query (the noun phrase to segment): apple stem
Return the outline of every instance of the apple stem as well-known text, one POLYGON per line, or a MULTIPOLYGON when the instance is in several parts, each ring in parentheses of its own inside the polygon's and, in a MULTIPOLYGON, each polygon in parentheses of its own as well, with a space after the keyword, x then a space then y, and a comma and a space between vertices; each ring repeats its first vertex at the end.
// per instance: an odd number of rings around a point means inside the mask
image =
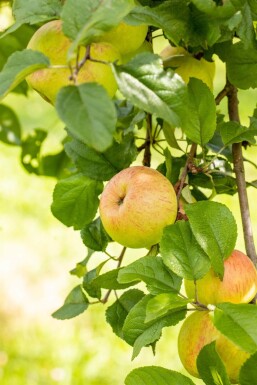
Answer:
MULTIPOLYGON (((234 171, 236 176, 236 180, 240 207, 242 224, 243 228, 244 237, 246 252, 248 256, 257 267, 257 256, 253 237, 252 224, 251 222, 249 205, 245 177, 245 173, 242 150, 242 143, 234 143, 232 146, 232 151, 234 167, 234 171)), ((227 87, 230 90, 227 92, 228 104, 228 109, 229 117, 230 121, 237 121, 240 125, 239 111, 238 106, 239 102, 237 96, 237 88, 234 86, 227 79, 227 87)))

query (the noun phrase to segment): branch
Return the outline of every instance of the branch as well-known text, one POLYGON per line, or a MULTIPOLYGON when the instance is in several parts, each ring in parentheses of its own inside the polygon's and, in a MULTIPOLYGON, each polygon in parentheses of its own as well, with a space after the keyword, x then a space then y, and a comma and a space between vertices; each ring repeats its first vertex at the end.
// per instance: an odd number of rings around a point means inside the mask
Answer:
POLYGON ((191 164, 194 157, 196 153, 197 145, 196 143, 193 143, 190 150, 185 166, 183 170, 179 181, 177 186, 175 186, 175 189, 177 197, 178 203, 183 189, 188 172, 189 168, 190 163, 191 164))
POLYGON ((144 166, 150 167, 151 163, 151 149, 152 137, 151 139, 152 131, 152 115, 148 113, 146 117, 147 127, 146 132, 146 136, 144 149, 144 153, 143 162, 142 162, 144 166))
MULTIPOLYGON (((236 180, 238 192, 241 215, 244 237, 246 252, 248 256, 257 267, 257 256, 255 247, 254 243, 252 227, 250 215, 249 205, 246 186, 244 164, 242 150, 242 143, 234 143, 232 146, 232 151, 234 167, 234 171, 236 176, 236 180)), ((235 121, 240 123, 239 112, 238 107, 237 88, 234 86, 227 80, 227 87, 229 87, 229 90, 227 94, 228 102, 228 109, 229 117, 230 121, 235 121)))

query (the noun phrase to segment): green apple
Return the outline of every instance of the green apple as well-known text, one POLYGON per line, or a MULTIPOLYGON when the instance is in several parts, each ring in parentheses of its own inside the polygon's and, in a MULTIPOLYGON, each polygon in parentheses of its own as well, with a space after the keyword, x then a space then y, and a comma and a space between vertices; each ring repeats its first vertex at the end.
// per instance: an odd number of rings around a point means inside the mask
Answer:
POLYGON ((183 323, 178 336, 178 351, 180 359, 184 367, 192 376, 199 377, 196 361, 200 350, 206 345, 214 341, 216 342, 216 350, 224 364, 229 378, 232 383, 238 383, 238 380, 240 369, 244 362, 249 358, 250 354, 242 350, 226 337, 217 330, 212 322, 211 313, 207 311, 194 311, 183 323))
POLYGON ((124 64, 131 60, 135 56, 140 53, 149 52, 153 52, 153 48, 151 43, 145 40, 141 46, 138 49, 127 54, 122 55, 122 63, 124 64))
POLYGON ((185 82, 188 83, 191 77, 197 78, 201 80, 212 90, 213 88, 213 81, 215 73, 215 62, 211 62, 207 61, 203 58, 199 60, 195 58, 188 52, 184 48, 180 47, 173 47, 169 45, 163 49, 160 55, 163 61, 164 68, 172 67, 178 75, 180 75, 185 82))
MULTIPOLYGON (((28 76, 26 80, 30 86, 34 89, 45 99, 54 104, 58 92, 60 88, 70 84, 74 84, 70 78, 71 72, 67 64, 67 52, 72 42, 62 33, 62 24, 60 20, 55 20, 47 23, 38 29, 32 37, 28 45, 29 49, 40 51, 47 56, 50 60, 51 65, 59 67, 57 68, 42 69, 35 72, 28 76)), ((111 69, 109 65, 103 63, 99 63, 87 60, 79 71, 77 78, 77 84, 88 82, 96 82, 102 85, 107 91, 112 98, 117 90, 117 84, 111 69)), ((93 59, 109 62, 120 61, 121 57, 117 49, 107 42, 91 43, 90 50, 90 54, 93 59)), ((79 54, 79 61, 85 56, 86 47, 80 47, 79 54)), ((75 58, 71 64, 75 67, 75 58)))
MULTIPOLYGON (((257 271, 253 263, 245 254, 235 249, 230 256, 224 262, 224 276, 222 280, 217 276, 212 268, 209 271, 203 278, 197 281, 197 298, 200 303, 205 304, 215 304, 220 302, 243 303, 248 303, 253 299, 257 292, 257 271)), ((193 281, 185 280, 184 283, 186 292, 189 298, 195 298, 195 286, 193 281)))
POLYGON ((173 187, 169 180, 158 171, 148 167, 142 166, 134 166, 123 170, 114 176, 107 184, 101 196, 99 210, 100 208, 100 215, 104 228, 113 240, 127 247, 134 248, 149 248, 160 241, 164 227, 175 222, 177 214, 177 198, 173 187))
POLYGON ((127 24, 122 21, 117 26, 106 32, 102 35, 96 38, 96 41, 108 42, 118 49, 121 55, 125 55, 135 51, 142 45, 146 37, 148 30, 148 26, 144 24, 136 26, 127 24))

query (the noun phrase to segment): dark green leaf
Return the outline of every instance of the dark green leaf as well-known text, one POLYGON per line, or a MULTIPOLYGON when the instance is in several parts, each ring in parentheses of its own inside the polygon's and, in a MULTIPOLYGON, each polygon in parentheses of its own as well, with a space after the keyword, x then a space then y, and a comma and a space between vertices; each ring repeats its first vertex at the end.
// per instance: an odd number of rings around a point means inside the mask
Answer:
POLYGON ((179 276, 186 279, 195 280, 203 277, 210 268, 210 262, 208 256, 200 246, 193 234, 190 226, 188 222, 178 221, 173 225, 167 226, 164 230, 160 245, 161 255, 166 266, 179 276))
POLYGON ((74 229, 82 229, 86 224, 91 222, 95 216, 99 203, 98 195, 102 192, 103 186, 101 182, 95 181, 87 177, 80 174, 76 174, 68 178, 59 181, 55 187, 53 195, 53 202, 51 208, 53 215, 68 227, 73 225, 74 229))
POLYGON ((78 86, 68 86, 61 89, 57 96, 56 106, 58 114, 67 126, 70 134, 87 145, 98 151, 105 151, 112 143, 117 118, 115 108, 113 103, 109 97, 106 90, 101 86, 95 83, 86 83, 78 86))
POLYGON ((67 177, 71 173, 69 169, 71 166, 71 162, 67 156, 64 150, 61 150, 61 151, 55 154, 51 154, 41 157, 40 162, 40 175, 42 175, 59 178, 67 177))
POLYGON ((20 123, 14 111, 9 107, 4 105, 0 105, 0 140, 4 142, 5 143, 12 145, 20 145, 21 143, 21 130, 20 123))
POLYGON ((182 79, 169 70, 164 72, 161 59, 158 56, 148 52, 139 54, 127 64, 120 66, 113 64, 114 69, 119 87, 124 96, 139 108, 150 113, 155 114, 167 122, 173 127, 177 127, 181 125, 181 117, 187 113, 187 93, 185 84, 182 79))
POLYGON ((248 143, 254 144, 256 143, 257 131, 257 127, 247 128, 243 126, 242 126, 237 122, 227 122, 222 124, 220 128, 220 132, 222 139, 223 142, 225 146, 229 145, 233 143, 239 143, 245 141, 250 142, 248 143))
POLYGON ((123 268, 116 268, 118 269, 111 270, 105 273, 100 275, 96 278, 95 278, 93 283, 95 287, 96 287, 115 290, 124 289, 130 286, 132 286, 138 283, 138 280, 136 281, 125 283, 121 283, 118 281, 118 277, 119 273, 123 268))
POLYGON ((257 58, 257 48, 252 47, 251 49, 246 48, 242 42, 238 42, 240 43, 236 43, 229 48, 226 53, 227 69, 227 75, 231 83, 237 87, 242 89, 255 88, 257 87, 257 68, 256 64, 257 58))
POLYGON ((178 292, 180 288, 181 284, 181 279, 175 274, 171 271, 166 268, 161 258, 153 256, 145 256, 125 267, 121 270, 118 277, 118 281, 121 283, 127 283, 141 280, 146 283, 148 290, 153 294, 157 294, 165 292, 178 292))
POLYGON ((107 260, 101 263, 100 264, 100 265, 95 268, 91 270, 86 273, 83 279, 83 288, 91 297, 100 299, 101 297, 101 288, 94 285, 94 281, 96 277, 98 277, 101 270, 107 261, 107 260))
POLYGON ((121 170, 128 167, 135 159, 137 155, 137 149, 134 142, 134 137, 132 133, 125 135, 119 144, 116 140, 106 151, 101 153, 76 140, 71 141, 65 145, 65 149, 68 155, 73 161, 79 170, 85 175, 93 179, 102 180, 108 180, 121 170))
POLYGON ((145 367, 137 368, 129 373, 125 380, 125 385, 194 385, 193 381, 189 378, 182 374, 165 368, 154 366, 145 367))
POLYGON ((44 130, 40 129, 36 129, 26 137, 22 142, 22 146, 21 161, 24 167, 28 172, 37 174, 37 175, 41 174, 40 165, 40 155, 41 147, 43 142, 46 138, 47 134, 44 130))
POLYGON ((62 320, 67 319, 73 318, 82 313, 88 308, 89 304, 88 300, 83 291, 80 285, 78 285, 72 290, 65 300, 64 305, 52 314, 52 317, 62 320))
POLYGON ((161 317, 165 315, 172 310, 186 309, 187 304, 191 301, 180 296, 174 293, 163 293, 157 295, 151 299, 148 303, 146 311, 146 317, 145 322, 148 322, 156 319, 161 317))
POLYGON ((108 243, 111 239, 110 238, 104 229, 101 221, 100 217, 98 217, 92 222, 86 225, 81 231, 81 237, 83 241, 84 244, 91 249, 95 250, 96 251, 103 251, 107 248, 108 243))
POLYGON ((237 226, 234 218, 230 210, 224 205, 220 203, 211 201, 202 201, 185 206, 185 211, 189 219, 189 222, 194 236, 201 247, 209 257, 214 271, 221 277, 223 276, 224 268, 223 260, 229 256, 234 249, 237 237, 237 226))
POLYGON ((224 365, 215 348, 215 342, 213 342, 204 346, 201 350, 197 358, 197 367, 200 377, 204 381, 206 385, 231 385, 224 365))
POLYGON ((36 0, 38 1, 30 0, 15 0, 13 7, 13 14, 16 21, 14 25, 13 25, 8 29, 7 33, 10 33, 18 29, 21 25, 26 24, 34 24, 47 21, 53 19, 58 18, 61 10, 61 0, 36 0))
POLYGON ((129 344, 133 346, 133 355, 132 359, 136 357, 141 351, 142 347, 147 346, 154 343, 160 339, 162 331, 162 328, 169 326, 175 325, 185 317, 186 311, 181 309, 173 311, 172 310, 163 317, 157 320, 153 320, 149 322, 145 322, 147 306, 149 302, 153 297, 151 295, 147 295, 134 306, 129 313, 124 323, 123 330, 123 334, 125 341, 129 344))
POLYGON ((250 304, 241 304, 221 303, 217 305, 217 306, 214 312, 214 324, 218 330, 232 341, 243 350, 252 354, 257 351, 257 306, 250 304))
POLYGON ((191 78, 188 85, 189 105, 189 109, 182 119, 182 128, 190 140, 202 146, 208 142, 213 136, 216 128, 216 106, 214 98, 208 86, 200 80, 195 78, 191 78))
POLYGON ((257 352, 256 352, 245 362, 240 371, 239 378, 240 385, 257 385, 257 378, 256 374, 257 362, 257 352))
POLYGON ((50 63, 49 62, 48 58, 39 52, 26 49, 22 51, 18 51, 14 53, 9 57, 0 74, 0 100, 6 96, 8 92, 12 91, 21 81, 25 79, 27 75, 39 69, 48 67, 50 63))
POLYGON ((111 326, 114 333, 121 338, 123 338, 123 333, 122 329, 126 318, 129 312, 136 304, 140 300, 144 297, 144 293, 137 289, 131 289, 122 294, 121 297, 116 300, 112 305, 107 308, 106 313, 106 320, 111 326))
POLYGON ((88 1, 74 0, 66 0, 63 9, 61 16, 63 21, 63 28, 64 32, 73 42, 70 48, 70 56, 76 48, 83 43, 84 46, 90 43, 98 36, 103 34, 103 32, 118 24, 129 12, 134 7, 134 0, 92 0, 88 1))

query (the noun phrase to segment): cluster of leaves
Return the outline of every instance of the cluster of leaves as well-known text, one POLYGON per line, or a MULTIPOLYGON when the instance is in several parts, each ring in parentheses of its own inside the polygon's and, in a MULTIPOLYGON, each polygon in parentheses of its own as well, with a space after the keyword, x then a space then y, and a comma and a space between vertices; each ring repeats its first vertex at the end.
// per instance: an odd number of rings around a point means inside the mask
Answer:
MULTIPOLYGON (((81 238, 87 249, 87 257, 71 271, 82 281, 68 296, 63 306, 52 315, 59 319, 68 319, 84 312, 92 302, 106 303, 112 291, 118 298, 106 309, 106 318, 114 333, 133 347, 133 359, 145 345, 154 348, 164 327, 173 326, 185 318, 188 309, 192 309, 192 299, 185 298, 179 291, 183 279, 199 280, 212 267, 222 279, 224 271, 224 261, 235 247, 237 232, 235 220, 226 206, 207 200, 218 194, 235 194, 237 190, 233 167, 231 146, 235 143, 255 144, 257 133, 257 114, 255 110, 247 128, 236 122, 228 121, 216 111, 217 101, 208 87, 201 80, 192 78, 188 85, 171 69, 164 69, 161 57, 151 53, 141 53, 125 64, 110 63, 118 84, 120 96, 112 101, 101 86, 94 83, 67 86, 60 90, 54 107, 65 126, 66 136, 62 150, 57 154, 41 156, 41 146, 47 135, 43 129, 37 129, 25 138, 22 137, 20 123, 14 111, 6 105, 0 105, 0 139, 7 144, 21 146, 21 162, 28 172, 55 177, 58 181, 53 194, 52 213, 65 225, 81 232, 81 238), (192 171, 188 173, 187 186, 181 191, 186 202, 199 201, 184 207, 188 221, 180 220, 165 229, 160 245, 151 249, 147 255, 125 266, 124 261, 125 248, 119 256, 110 255, 108 247, 112 241, 105 231, 98 215, 99 197, 106 181, 138 159, 145 148, 158 152, 159 169, 174 185, 179 181, 187 160, 187 149, 193 143, 198 146, 192 171), (106 259, 92 269, 87 267, 94 259, 95 252, 102 252, 106 259), (111 269, 114 261, 118 267, 111 269), (142 290, 142 282, 147 286, 142 290)), ((64 32, 72 41, 68 59, 81 44, 85 45, 123 19, 135 25, 142 23, 148 24, 151 32, 160 29, 171 44, 185 47, 190 53, 212 60, 214 53, 225 63, 229 82, 242 89, 257 87, 257 45, 254 24, 257 20, 257 6, 255 0, 229 0, 225 2, 209 0, 170 0, 160 1, 142 0, 137 7, 131 0, 107 0, 103 1, 59 0, 16 0, 12 6, 16 22, 1 37, 0 99, 4 98, 9 92, 28 92, 24 82, 27 75, 41 68, 48 68, 52 65, 43 54, 24 49, 34 30, 42 23, 58 18, 62 19, 64 32)), ((252 355, 241 369, 240 385, 255 384, 254 369, 256 365, 257 337, 255 324, 257 308, 251 305, 224 304, 217 305, 214 311, 214 323, 219 331, 252 355)), ((149 367, 137 369, 126 378, 126 385, 177 383, 188 385, 194 384, 189 378, 163 368, 149 367)), ((224 367, 212 343, 200 353, 198 360, 199 373, 206 384, 214 384, 214 374, 220 377, 225 385, 229 383, 224 367)), ((256 181, 249 181, 248 185, 257 187, 256 181)))

